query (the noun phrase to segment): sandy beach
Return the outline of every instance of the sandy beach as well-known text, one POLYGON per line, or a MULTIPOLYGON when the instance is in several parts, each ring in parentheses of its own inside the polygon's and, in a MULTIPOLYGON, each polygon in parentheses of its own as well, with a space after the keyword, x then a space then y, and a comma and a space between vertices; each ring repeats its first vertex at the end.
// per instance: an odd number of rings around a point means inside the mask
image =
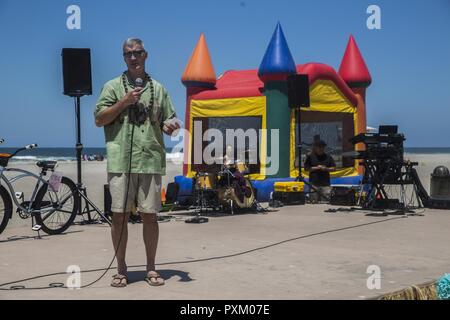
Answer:
MULTIPOLYGON (((103 209, 103 185, 107 183, 106 161, 100 162, 92 161, 92 162, 82 162, 83 181, 87 188, 89 197, 99 208, 103 209)), ((450 154, 405 154, 405 158, 419 163, 416 168, 422 183, 428 192, 430 191, 430 176, 436 166, 443 165, 450 168, 450 154)), ((163 178, 163 186, 167 186, 168 182, 173 182, 175 176, 182 174, 181 164, 168 160, 166 174, 163 178)), ((65 175, 76 181, 76 162, 72 161, 58 162, 57 171, 61 172, 65 175)), ((37 173, 40 172, 33 162, 21 162, 17 163, 11 162, 10 167, 14 167, 27 170, 37 173)), ((27 181, 22 181, 17 183, 17 191, 21 191, 26 194, 31 194, 33 185, 31 180, 27 181)), ((29 225, 30 221, 21 220, 16 214, 8 227, 17 226, 29 225)))
MULTIPOLYGON (((106 161, 99 162, 95 161, 82 161, 82 170, 83 182, 87 188, 89 198, 101 209, 103 210, 104 206, 104 194, 103 187, 107 182, 106 161)), ((76 161, 63 161, 58 163, 57 171, 62 173, 76 182, 76 161)), ((175 176, 181 174, 182 172, 181 166, 176 164, 168 160, 166 174, 163 178, 163 186, 167 186, 168 183, 173 181, 175 176)), ((25 197, 30 196, 35 182, 30 179, 28 180, 18 181, 15 185, 16 191, 20 191, 25 193, 25 197)), ((11 162, 9 167, 12 167, 27 170, 38 174, 40 171, 33 162, 19 162, 17 163, 11 162)), ((16 214, 8 226, 7 227, 29 225, 31 221, 25 220, 21 220, 16 214)))
MULTIPOLYGON (((161 224, 158 269, 166 280, 164 288, 151 288, 142 280, 144 273, 144 255, 141 224, 130 224, 128 258, 130 283, 126 289, 117 290, 109 286, 110 278, 115 270, 110 270, 106 277, 91 287, 79 290, 58 289, 41 291, 31 290, 0 291, 0 299, 258 299, 365 299, 413 285, 431 281, 449 272, 450 260, 447 246, 450 215, 448 210, 426 209, 423 216, 400 217, 396 216, 382 217, 367 216, 359 212, 335 214, 323 213, 328 204, 284 207, 265 214, 212 216, 208 224, 196 225, 182 223, 188 212, 177 212, 176 219, 161 224), (382 288, 370 291, 366 284, 368 265, 380 266, 382 273, 382 288), (176 261, 193 261, 181 265, 176 261), (202 262, 194 262, 195 259, 207 259, 202 262), (257 248, 254 252, 239 254, 257 248), (212 260, 208 258, 226 256, 212 260)), ((0 236, 0 284, 47 273, 64 272, 69 265, 78 265, 83 270, 102 268, 109 263, 113 254, 108 226, 104 224, 72 226, 62 235, 37 238, 29 220, 21 220, 16 216, 0 236)), ((106 181, 106 162, 83 162, 83 176, 90 198, 103 209, 103 185, 106 181)), ((424 186, 429 190, 430 174, 437 165, 450 166, 450 154, 436 155, 409 155, 410 160, 419 162, 418 170, 424 186)), ((46 285, 51 282, 66 282, 67 275, 40 278, 22 283, 28 287, 46 285)), ((75 179, 75 162, 62 162, 57 170, 75 179)), ((169 162, 167 175, 164 179, 164 186, 180 172, 180 166, 169 162)), ((83 284, 98 278, 101 272, 82 273, 83 284)), ((34 163, 17 165, 25 169, 34 169, 34 163)), ((29 186, 21 184, 20 191, 30 192, 29 186)))

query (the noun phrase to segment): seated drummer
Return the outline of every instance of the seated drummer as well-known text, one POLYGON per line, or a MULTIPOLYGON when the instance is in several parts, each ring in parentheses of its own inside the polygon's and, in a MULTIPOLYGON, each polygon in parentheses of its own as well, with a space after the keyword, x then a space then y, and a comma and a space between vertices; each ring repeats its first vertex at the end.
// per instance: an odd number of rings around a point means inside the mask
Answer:
POLYGON ((235 164, 234 157, 234 151, 232 146, 231 145, 227 145, 226 147, 225 154, 223 158, 224 160, 223 164, 227 167, 229 167, 235 164))
POLYGON ((330 172, 335 170, 336 165, 332 157, 325 152, 326 143, 322 140, 318 139, 313 143, 312 152, 308 154, 305 160, 304 168, 309 174, 309 182, 314 187, 309 196, 310 201, 313 203, 317 203, 320 201, 328 201, 331 190, 330 183, 330 172))
POLYGON ((235 194, 242 203, 244 201, 244 197, 251 197, 251 190, 246 185, 246 181, 242 172, 240 172, 237 166, 237 162, 234 159, 234 150, 231 145, 227 145, 226 147, 224 159, 224 166, 232 172, 233 176, 231 183, 235 191, 235 194))

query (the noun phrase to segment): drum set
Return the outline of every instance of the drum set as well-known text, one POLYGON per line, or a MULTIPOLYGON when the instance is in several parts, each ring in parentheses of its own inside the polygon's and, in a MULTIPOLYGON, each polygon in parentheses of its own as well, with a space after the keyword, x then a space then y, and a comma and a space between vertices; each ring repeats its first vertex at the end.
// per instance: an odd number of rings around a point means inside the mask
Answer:
POLYGON ((248 177, 249 171, 247 164, 241 160, 234 162, 221 165, 220 171, 216 172, 198 171, 194 178, 194 204, 196 212, 202 212, 210 210, 217 211, 226 211, 234 214, 236 210, 251 209, 257 209, 257 205, 255 191, 248 177))

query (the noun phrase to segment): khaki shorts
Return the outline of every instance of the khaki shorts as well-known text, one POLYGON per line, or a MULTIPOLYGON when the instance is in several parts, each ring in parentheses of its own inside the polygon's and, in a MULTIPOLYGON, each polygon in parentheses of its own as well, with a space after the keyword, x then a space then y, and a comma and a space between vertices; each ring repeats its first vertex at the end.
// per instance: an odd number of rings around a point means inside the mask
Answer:
POLYGON ((141 213, 158 213, 161 209, 162 206, 161 201, 161 175, 153 174, 143 174, 131 173, 130 178, 126 208, 124 211, 124 203, 128 182, 128 174, 124 173, 108 173, 108 179, 109 187, 112 199, 111 212, 116 213, 131 212, 135 207, 141 213))

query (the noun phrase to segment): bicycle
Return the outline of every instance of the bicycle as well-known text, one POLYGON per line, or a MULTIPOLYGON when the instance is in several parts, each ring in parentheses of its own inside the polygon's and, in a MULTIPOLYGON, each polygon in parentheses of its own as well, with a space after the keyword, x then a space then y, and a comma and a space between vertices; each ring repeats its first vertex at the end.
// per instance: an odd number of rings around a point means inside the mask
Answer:
MULTIPOLYGON (((16 212, 23 220, 32 217, 32 230, 37 231, 43 230, 47 234, 52 235, 59 234, 65 231, 74 221, 77 215, 79 204, 76 197, 77 191, 75 183, 70 179, 54 172, 57 165, 57 161, 39 161, 35 164, 42 170, 39 175, 26 170, 15 168, 7 168, 9 160, 22 151, 36 148, 37 144, 31 144, 17 150, 11 154, 0 154, 0 235, 6 227, 13 214, 13 202, 17 208, 16 212), (15 192, 13 185, 17 181, 27 177, 31 177, 37 180, 30 199, 31 200, 25 201, 23 192, 15 192), (6 172, 15 174, 13 177, 8 179, 4 174, 6 172), (53 173, 48 180, 44 178, 49 171, 53 173)), ((0 138, 0 145, 4 140, 0 138)))

